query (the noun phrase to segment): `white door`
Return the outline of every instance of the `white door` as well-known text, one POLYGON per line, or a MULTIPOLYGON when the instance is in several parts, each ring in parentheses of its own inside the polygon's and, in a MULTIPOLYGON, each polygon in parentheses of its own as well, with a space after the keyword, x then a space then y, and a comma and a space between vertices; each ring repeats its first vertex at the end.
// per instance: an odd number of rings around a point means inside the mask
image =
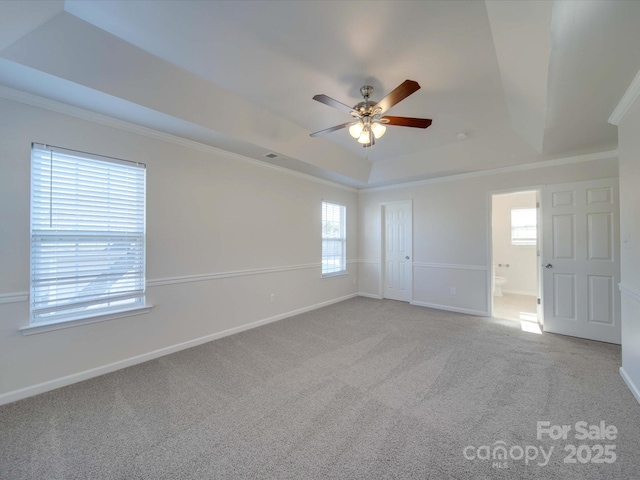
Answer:
POLYGON ((543 244, 542 259, 544 318, 544 331, 619 344, 621 340, 620 317, 620 302, 617 287, 619 280, 619 227, 617 179, 607 179, 549 186, 542 189, 543 244))
POLYGON ((383 205, 383 230, 384 234, 383 257, 384 298, 405 301, 412 301, 412 201, 387 203, 383 205))

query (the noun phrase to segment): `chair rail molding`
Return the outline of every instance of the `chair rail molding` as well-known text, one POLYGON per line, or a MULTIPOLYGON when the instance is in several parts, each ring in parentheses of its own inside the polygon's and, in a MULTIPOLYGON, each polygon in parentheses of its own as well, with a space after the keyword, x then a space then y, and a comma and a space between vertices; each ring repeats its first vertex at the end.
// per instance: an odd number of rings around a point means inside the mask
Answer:
POLYGON ((627 286, 621 283, 618 286, 621 293, 630 298, 638 302, 640 302, 640 293, 634 291, 627 286))
POLYGON ((413 267, 426 268, 436 268, 453 269, 472 270, 476 270, 485 271, 489 268, 485 265, 476 265, 454 264, 437 263, 419 262, 413 262, 413 267))
POLYGON ((10 292, 8 293, 0 294, 0 304, 16 303, 28 301, 29 297, 29 292, 10 292))
MULTIPOLYGON (((310 264, 302 264, 268 268, 252 269, 223 272, 190 275, 174 277, 170 277, 147 280, 147 287, 153 287, 185 283, 205 281, 244 276, 258 275, 300 270, 319 268, 321 267, 321 263, 312 263, 310 264)), ((353 262, 346 261, 348 264, 353 262)))

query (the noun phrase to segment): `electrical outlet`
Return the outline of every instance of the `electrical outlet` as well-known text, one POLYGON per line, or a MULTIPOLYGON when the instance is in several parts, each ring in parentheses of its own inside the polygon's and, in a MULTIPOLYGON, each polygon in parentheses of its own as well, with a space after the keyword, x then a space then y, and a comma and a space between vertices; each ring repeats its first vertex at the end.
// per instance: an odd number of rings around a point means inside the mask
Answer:
POLYGON ((273 303, 276 301, 276 295, 272 293, 270 296, 270 302, 273 303))
POLYGON ((452 295, 456 295, 456 287, 451 287, 450 290, 450 294, 452 295))

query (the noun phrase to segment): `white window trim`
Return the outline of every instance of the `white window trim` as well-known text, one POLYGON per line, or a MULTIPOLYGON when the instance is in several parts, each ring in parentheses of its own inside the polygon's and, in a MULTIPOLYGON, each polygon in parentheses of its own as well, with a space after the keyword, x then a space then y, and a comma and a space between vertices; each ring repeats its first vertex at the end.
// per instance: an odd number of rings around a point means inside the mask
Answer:
POLYGON ((23 335, 30 335, 53 331, 116 319, 145 314, 151 311, 153 305, 138 305, 134 307, 125 308, 109 312, 103 312, 94 316, 79 315, 75 317, 68 317, 49 322, 45 322, 33 323, 19 329, 23 335))
MULTIPOLYGON (((129 294, 132 298, 136 298, 135 302, 123 305, 62 314, 48 319, 37 318, 33 312, 33 306, 30 298, 30 324, 19 329, 23 335, 28 335, 93 323, 119 318, 148 313, 152 306, 146 303, 145 288, 139 291, 131 290, 129 294)), ((78 157, 81 162, 85 159, 115 164, 130 165, 135 165, 139 168, 144 169, 145 165, 140 163, 117 159, 45 145, 33 143, 32 149, 44 150, 71 156, 78 157)), ((143 177, 142 184, 142 222, 142 281, 145 285, 146 255, 145 221, 146 213, 146 183, 143 177)), ((30 209, 31 227, 31 249, 33 249, 34 223, 33 197, 34 193, 34 169, 33 164, 31 168, 32 183, 31 188, 32 204, 30 209)), ((33 271, 31 271, 30 288, 33 291, 33 271)), ((31 255, 30 268, 33 269, 33 251, 31 255)), ((60 234, 63 238, 66 233, 63 228, 60 234)), ((113 296, 109 298, 117 301, 117 297, 113 296)), ((54 312, 54 306, 48 309, 54 312)), ((71 237, 77 234, 73 231, 71 237)), ((113 234, 110 230, 107 235, 113 234)), ((89 231, 89 236, 94 232, 89 231)), ((100 230, 97 234, 102 235, 100 230)), ((37 195, 41 195, 40 190, 37 195)), ((82 302, 76 304, 82 305, 82 302)), ((57 235, 57 231, 53 236, 57 235)))
POLYGON ((346 205, 334 202, 331 202, 323 200, 321 204, 322 211, 321 212, 321 278, 328 278, 346 275, 348 275, 347 266, 347 251, 346 253, 347 243, 346 218, 346 205), (343 238, 332 239, 335 240, 341 240, 344 248, 343 266, 342 270, 324 273, 322 270, 323 268, 322 260, 324 259, 323 250, 323 243, 325 239, 322 230, 322 215, 324 215, 324 208, 325 204, 339 207, 343 209, 344 233, 343 238))
POLYGON ((344 276, 349 274, 348 270, 345 267, 345 270, 342 270, 338 272, 335 272, 322 274, 322 278, 330 278, 335 277, 344 276))

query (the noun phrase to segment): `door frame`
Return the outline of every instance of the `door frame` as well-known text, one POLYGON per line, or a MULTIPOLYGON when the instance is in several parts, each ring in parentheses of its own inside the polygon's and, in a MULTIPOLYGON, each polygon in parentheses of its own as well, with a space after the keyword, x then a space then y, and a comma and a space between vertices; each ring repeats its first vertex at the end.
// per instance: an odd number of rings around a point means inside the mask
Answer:
POLYGON ((380 258, 379 295, 381 299, 384 299, 386 271, 385 267, 386 249, 386 220, 385 211, 387 206, 402 204, 408 204, 411 212, 410 218, 411 236, 411 253, 409 287, 410 296, 409 303, 413 302, 413 265, 414 261, 413 248, 414 244, 413 237, 413 199, 407 199, 405 200, 400 200, 384 202, 380 202, 380 209, 379 213, 380 217, 380 258))
POLYGON ((487 192, 487 243, 488 247, 487 252, 487 303, 489 316, 493 317, 494 306, 493 301, 493 227, 492 223, 493 219, 493 196, 516 193, 534 191, 536 192, 537 215, 537 259, 536 264, 537 286, 537 298, 541 301, 537 306, 537 320, 540 325, 544 324, 543 306, 544 304, 541 265, 541 260, 543 257, 543 235, 542 216, 541 193, 542 185, 518 187, 508 189, 492 190, 487 192))

